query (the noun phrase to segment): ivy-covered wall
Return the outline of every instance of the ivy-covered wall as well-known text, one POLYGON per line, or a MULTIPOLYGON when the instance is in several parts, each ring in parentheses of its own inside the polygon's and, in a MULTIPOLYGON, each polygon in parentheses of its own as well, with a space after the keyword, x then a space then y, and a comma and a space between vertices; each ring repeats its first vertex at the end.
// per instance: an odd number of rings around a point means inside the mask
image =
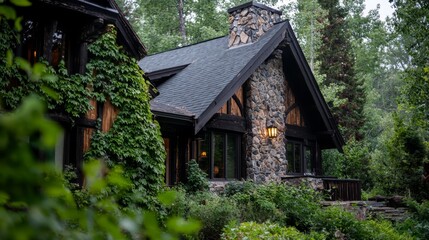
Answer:
POLYGON ((92 158, 103 159, 109 167, 118 164, 124 168, 124 174, 132 180, 134 186, 129 196, 124 195, 123 204, 130 204, 131 198, 136 205, 146 207, 154 207, 156 193, 163 185, 165 151, 158 124, 153 119, 149 104, 148 82, 143 78, 143 74, 135 59, 129 57, 117 43, 115 27, 109 25, 105 34, 89 46, 89 60, 85 74, 68 74, 63 62, 57 69, 36 64, 28 67, 39 75, 35 78, 29 78, 25 72, 17 69, 19 64, 29 64, 17 58, 10 69, 6 67, 9 57, 5 54, 8 49, 13 49, 18 41, 17 35, 7 22, 2 19, 0 31, 0 71, 2 72, 0 80, 0 99, 4 108, 9 110, 14 109, 18 106, 24 97, 34 93, 42 97, 48 104, 48 108, 52 111, 59 109, 67 114, 72 121, 84 116, 92 107, 89 100, 94 99, 99 102, 110 101, 119 111, 115 121, 108 132, 103 133, 99 127, 92 136, 90 150, 85 154, 86 159, 92 158), (57 76, 56 80, 51 76, 57 76))

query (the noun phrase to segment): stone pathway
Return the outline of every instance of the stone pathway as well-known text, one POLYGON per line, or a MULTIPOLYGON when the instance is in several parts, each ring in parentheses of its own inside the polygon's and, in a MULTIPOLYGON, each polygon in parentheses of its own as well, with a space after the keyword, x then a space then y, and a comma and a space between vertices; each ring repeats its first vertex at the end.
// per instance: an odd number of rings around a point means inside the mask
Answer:
POLYGON ((330 206, 340 206, 351 212, 355 213, 357 218, 362 220, 367 218, 380 217, 388 220, 395 221, 401 221, 407 218, 408 215, 407 208, 400 206, 389 206, 388 201, 324 201, 320 204, 325 207, 330 206))

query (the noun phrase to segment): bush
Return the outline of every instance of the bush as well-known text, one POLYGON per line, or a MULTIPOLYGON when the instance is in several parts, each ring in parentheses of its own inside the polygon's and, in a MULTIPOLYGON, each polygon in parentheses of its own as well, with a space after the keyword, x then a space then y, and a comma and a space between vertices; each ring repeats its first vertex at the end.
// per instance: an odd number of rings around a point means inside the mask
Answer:
POLYGON ((241 222, 252 221, 261 223, 267 221, 275 222, 283 225, 294 226, 301 230, 308 229, 312 221, 312 215, 320 209, 319 201, 321 200, 321 196, 312 189, 303 186, 299 187, 286 186, 282 184, 271 183, 264 185, 260 185, 250 182, 246 182, 242 184, 238 183, 228 184, 225 191, 226 196, 232 198, 237 202, 241 212, 241 222))
POLYGON ((345 239, 359 239, 363 240, 386 239, 412 239, 408 234, 402 234, 395 229, 390 222, 378 220, 379 221, 369 220, 359 221, 353 214, 339 207, 329 207, 315 215, 314 224, 311 228, 314 231, 327 233, 328 239, 334 239, 338 238, 345 239))
POLYGON ((342 178, 360 179, 362 183, 362 187, 367 190, 371 188, 373 184, 369 173, 370 171, 369 165, 370 159, 370 151, 369 146, 366 142, 362 141, 357 141, 351 138, 346 144, 343 148, 344 150, 344 154, 339 153, 337 150, 324 150, 322 154, 323 154, 323 168, 326 175, 330 176, 334 176, 342 178))
POLYGON ((407 205, 411 213, 411 216, 403 222, 399 223, 397 227, 399 231, 410 234, 417 239, 429 239, 429 201, 425 201, 420 204, 413 200, 408 200, 407 205))
POLYGON ((187 168, 187 181, 185 185, 185 189, 189 192, 191 193, 195 193, 201 191, 207 191, 209 188, 209 183, 207 179, 207 175, 206 173, 202 171, 197 162, 193 159, 189 161, 187 168))
POLYGON ((175 217, 166 220, 166 228, 162 229, 158 224, 156 214, 142 209, 125 210, 118 204, 118 200, 126 193, 131 186, 131 180, 124 176, 124 170, 118 166, 111 167, 106 175, 100 174, 106 170, 100 161, 95 160, 85 163, 83 169, 85 180, 86 201, 76 206, 76 200, 64 183, 65 179, 55 168, 48 158, 41 159, 34 156, 33 152, 36 145, 39 150, 53 150, 59 131, 59 127, 44 116, 44 106, 38 98, 33 97, 24 100, 23 104, 16 111, 0 115, 0 239, 118 239, 135 238, 158 239, 162 237, 170 239, 178 239, 181 234, 189 234, 198 230, 200 224, 175 217), (30 135, 35 146, 31 146, 29 141, 30 135))
POLYGON ((396 115, 394 118, 394 126, 392 135, 385 139, 383 143, 384 152, 377 154, 381 155, 374 161, 372 169, 375 183, 377 188, 381 190, 386 194, 394 194, 409 195, 417 199, 428 199, 428 191, 425 191, 425 185, 422 179, 424 172, 423 166, 428 160, 428 151, 423 138, 417 127, 410 123, 405 122, 402 118, 396 115))
POLYGON ((219 239, 223 228, 228 224, 233 221, 239 221, 239 212, 237 206, 234 201, 231 201, 231 199, 221 197, 213 193, 206 192, 204 193, 197 194, 189 198, 189 211, 187 217, 195 219, 201 221, 202 225, 202 228, 199 234, 200 239, 219 239))
POLYGON ((228 240, 245 239, 249 240, 270 239, 275 240, 280 239, 295 240, 302 240, 309 239, 316 240, 320 239, 321 240, 327 238, 321 233, 316 233, 312 232, 309 234, 305 234, 300 232, 293 227, 282 227, 277 224, 268 222, 266 223, 260 224, 253 222, 243 222, 238 227, 233 224, 227 226, 224 231, 222 235, 222 240, 228 240))

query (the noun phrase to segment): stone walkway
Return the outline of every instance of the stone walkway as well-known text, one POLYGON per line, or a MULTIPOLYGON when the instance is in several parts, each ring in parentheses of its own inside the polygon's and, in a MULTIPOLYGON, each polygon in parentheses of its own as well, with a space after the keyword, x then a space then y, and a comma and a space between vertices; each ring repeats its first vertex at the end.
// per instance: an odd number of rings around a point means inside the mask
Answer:
POLYGON ((323 201, 321 205, 325 207, 330 206, 340 206, 351 212, 355 213, 357 218, 363 220, 363 219, 380 217, 388 220, 395 221, 401 221, 407 218, 408 215, 407 208, 400 206, 389 206, 389 203, 386 201, 323 201))

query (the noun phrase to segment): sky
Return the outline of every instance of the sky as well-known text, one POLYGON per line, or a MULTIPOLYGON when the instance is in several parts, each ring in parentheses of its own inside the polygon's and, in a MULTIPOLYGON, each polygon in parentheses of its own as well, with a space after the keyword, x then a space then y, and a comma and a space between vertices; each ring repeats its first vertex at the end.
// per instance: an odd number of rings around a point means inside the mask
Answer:
MULTIPOLYGON (((392 17, 394 10, 389 2, 389 0, 365 0, 365 4, 366 8, 364 12, 366 15, 370 9, 371 10, 376 9, 378 3, 379 5, 380 3, 380 12, 379 10, 380 15, 380 19, 385 20, 385 19, 387 16, 392 17)), ((280 2, 293 2, 296 0, 283 0, 280 2)))
POLYGON ((389 2, 389 0, 365 0, 366 10, 365 8, 365 12, 366 14, 369 10, 376 9, 377 4, 380 4, 380 9, 379 14, 380 12, 380 18, 383 20, 388 16, 392 17, 394 10, 389 2))

